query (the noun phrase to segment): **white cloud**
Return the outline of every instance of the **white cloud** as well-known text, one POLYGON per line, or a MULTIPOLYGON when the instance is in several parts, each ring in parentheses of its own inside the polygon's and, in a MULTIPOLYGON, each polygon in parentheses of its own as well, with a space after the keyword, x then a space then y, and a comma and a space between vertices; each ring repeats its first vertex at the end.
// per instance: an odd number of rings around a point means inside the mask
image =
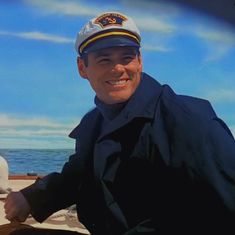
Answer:
POLYGON ((225 28, 224 27, 222 32, 222 28, 218 28, 213 30, 207 28, 203 28, 201 27, 195 30, 195 34, 199 37, 205 40, 210 43, 219 43, 223 45, 235 46, 235 33, 232 31, 225 28))
POLYGON ((62 123, 57 122, 53 120, 45 118, 35 118, 19 117, 15 117, 4 114, 0 114, 0 127, 38 127, 57 128, 68 128, 70 125, 62 123))
POLYGON ((223 28, 221 25, 215 25, 213 29, 203 27, 198 27, 194 30, 194 34, 199 38, 203 40, 207 44, 208 48, 208 54, 204 60, 205 62, 218 60, 222 58, 232 49, 234 49, 235 45, 235 32, 232 30, 224 26, 223 28))
POLYGON ((142 48, 145 50, 151 51, 162 52, 166 52, 170 51, 170 49, 165 47, 166 46, 157 46, 145 44, 143 44, 142 48))
MULTIPOLYGON (((40 32, 18 32, 0 31, 0 36, 9 36, 16 37, 29 40, 48 41, 54 43, 74 43, 74 39, 63 37, 57 35, 47 34, 40 32)), ((162 52, 166 52, 170 50, 169 49, 163 46, 157 46, 146 44, 144 46, 143 44, 143 49, 146 50, 162 52)))
MULTIPOLYGON (((76 1, 68 0, 70 1, 53 0, 49 1, 45 0, 36 1, 38 0, 24 0, 25 3, 34 7, 37 7, 42 13, 53 14, 58 14, 72 16, 85 16, 94 17, 108 9, 114 9, 118 6, 119 8, 123 8, 123 12, 129 12, 128 15, 131 15, 141 32, 156 33, 158 34, 158 41, 161 35, 169 35, 176 31, 176 26, 168 22, 173 16, 178 15, 178 9, 174 6, 166 4, 163 2, 151 6, 152 1, 145 3, 143 6, 140 0, 134 3, 135 5, 131 7, 129 1, 122 1, 116 4, 112 5, 106 5, 104 6, 98 5, 94 8, 94 4, 88 4, 84 1, 76 1), (145 7, 152 9, 155 7, 153 6, 157 6, 157 18, 155 14, 149 14, 149 11, 144 12, 143 9, 145 7), (168 12, 167 17, 166 16, 166 12, 168 12), (163 15, 162 11, 165 12, 163 15), (167 22, 166 18, 169 20, 167 22)), ((143 45, 143 49, 151 51, 164 52, 170 51, 166 47, 162 46, 157 47, 149 42, 143 45)), ((46 35, 42 33, 42 37, 46 40, 57 40, 57 36, 51 35, 46 35)), ((33 39, 33 36, 38 36, 40 39, 40 32, 38 35, 35 31, 35 35, 29 33, 22 35, 17 36, 22 36, 33 39)), ((61 42, 73 42, 73 39, 59 37, 58 40, 61 40, 61 42)), ((152 34, 149 38, 153 38, 152 34)))
POLYGON ((74 43, 74 39, 69 38, 57 35, 49 34, 44 33, 36 31, 28 32, 16 32, 4 31, 0 31, 0 36, 9 36, 16 37, 24 39, 35 40, 43 41, 47 41, 55 43, 74 43))
POLYGON ((54 148, 61 148, 74 147, 70 144, 75 142, 73 140, 69 140, 68 135, 70 132, 78 123, 77 121, 63 122, 45 118, 37 118, 19 117, 15 117, 4 114, 0 114, 0 148, 54 148))
POLYGON ((228 103, 230 102, 235 103, 235 94, 234 90, 226 89, 221 89, 223 88, 219 89, 218 89, 208 92, 205 97, 211 101, 215 103, 219 103, 224 102, 228 103))
POLYGON ((71 129, 63 129, 57 130, 41 129, 37 130, 13 129, 9 128, 5 129, 1 128, 0 129, 1 130, 0 137, 8 137, 6 138, 13 137, 44 137, 48 136, 61 137, 65 137, 66 135, 71 129))
POLYGON ((155 32, 160 33, 169 34, 174 32, 176 28, 175 26, 164 21, 160 20, 155 17, 151 17, 144 15, 142 15, 141 18, 135 18, 133 17, 134 20, 139 29, 143 31, 155 32))
POLYGON ((219 60, 225 56, 226 56, 226 54, 230 51, 230 47, 229 47, 225 45, 221 46, 215 46, 213 47, 209 46, 208 49, 208 53, 204 59, 204 62, 216 61, 219 60))
POLYGON ((41 1, 35 0, 24 0, 25 3, 40 8, 46 12, 54 14, 59 14, 75 16, 94 16, 98 14, 99 12, 100 11, 96 8, 92 8, 88 6, 86 6, 80 2, 78 1, 67 1, 49 0, 51 1, 45 0, 39 0, 41 1))
MULTIPOLYGON (((55 14, 59 14, 75 16, 87 16, 94 17, 104 11, 108 6, 104 9, 104 7, 91 7, 91 5, 87 5, 83 2, 79 1, 71 1, 49 0, 51 1, 45 0, 39 0, 41 1, 33 0, 25 0, 24 2, 35 7, 38 7, 45 11, 49 13, 55 14)), ((141 12, 141 17, 133 12, 132 17, 135 21, 137 25, 141 30, 153 32, 166 33, 172 33, 176 27, 173 25, 168 23, 164 20, 160 20, 159 14, 156 18, 153 14, 151 17, 148 13, 141 12)), ((161 9, 166 8, 166 6, 166 4, 161 4, 161 9)), ((142 9, 141 4, 136 8, 142 9)), ((111 9, 114 7, 110 5, 109 8, 111 9)), ((171 9, 169 7, 167 9, 171 9)))
POLYGON ((163 0, 154 1, 152 0, 144 0, 146 1, 140 0, 121 0, 120 2, 125 8, 129 7, 131 9, 141 10, 141 16, 147 12, 147 14, 152 13, 156 14, 157 18, 168 18, 177 17, 182 14, 182 7, 175 3, 163 0))

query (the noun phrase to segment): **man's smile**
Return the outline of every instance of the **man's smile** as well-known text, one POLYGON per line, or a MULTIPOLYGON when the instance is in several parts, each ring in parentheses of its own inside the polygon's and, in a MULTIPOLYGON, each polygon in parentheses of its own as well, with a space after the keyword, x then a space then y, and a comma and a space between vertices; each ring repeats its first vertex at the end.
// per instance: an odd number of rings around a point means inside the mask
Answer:
POLYGON ((112 85, 125 85, 128 81, 130 79, 121 79, 119 80, 110 80, 105 82, 109 84, 112 85))

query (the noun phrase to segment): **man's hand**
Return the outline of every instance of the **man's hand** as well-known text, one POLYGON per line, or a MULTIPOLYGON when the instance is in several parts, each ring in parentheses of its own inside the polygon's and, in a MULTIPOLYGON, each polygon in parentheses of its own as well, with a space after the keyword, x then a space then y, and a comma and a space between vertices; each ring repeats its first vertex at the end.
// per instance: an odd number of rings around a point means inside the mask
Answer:
POLYGON ((16 221, 23 222, 26 220, 30 213, 30 207, 27 201, 21 192, 13 192, 9 193, 6 199, 4 207, 5 208, 6 218, 11 221, 16 221))

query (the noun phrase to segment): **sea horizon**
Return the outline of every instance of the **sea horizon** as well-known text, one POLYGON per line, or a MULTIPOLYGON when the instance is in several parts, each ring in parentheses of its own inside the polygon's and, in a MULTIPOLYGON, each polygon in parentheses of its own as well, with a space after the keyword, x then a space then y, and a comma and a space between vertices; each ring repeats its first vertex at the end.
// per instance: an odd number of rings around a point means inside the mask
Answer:
POLYGON ((0 148, 0 155, 8 162, 9 175, 20 174, 30 174, 43 175, 47 174, 51 172, 60 172, 65 162, 69 161, 69 156, 73 154, 76 151, 73 149, 62 149, 64 148, 59 149, 45 148, 46 149, 39 148, 35 149, 27 148, 0 148))

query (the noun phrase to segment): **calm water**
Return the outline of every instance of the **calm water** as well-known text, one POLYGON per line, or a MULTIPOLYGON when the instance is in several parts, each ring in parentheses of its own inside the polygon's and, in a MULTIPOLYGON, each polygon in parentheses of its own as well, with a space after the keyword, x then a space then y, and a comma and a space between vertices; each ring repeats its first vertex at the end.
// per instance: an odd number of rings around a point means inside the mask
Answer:
POLYGON ((20 174, 35 173, 43 175, 53 171, 60 171, 63 165, 68 159, 70 155, 74 153, 74 150, 68 149, 41 149, 4 149, 0 149, 0 155, 6 159, 8 163, 9 169, 9 174, 20 174))

